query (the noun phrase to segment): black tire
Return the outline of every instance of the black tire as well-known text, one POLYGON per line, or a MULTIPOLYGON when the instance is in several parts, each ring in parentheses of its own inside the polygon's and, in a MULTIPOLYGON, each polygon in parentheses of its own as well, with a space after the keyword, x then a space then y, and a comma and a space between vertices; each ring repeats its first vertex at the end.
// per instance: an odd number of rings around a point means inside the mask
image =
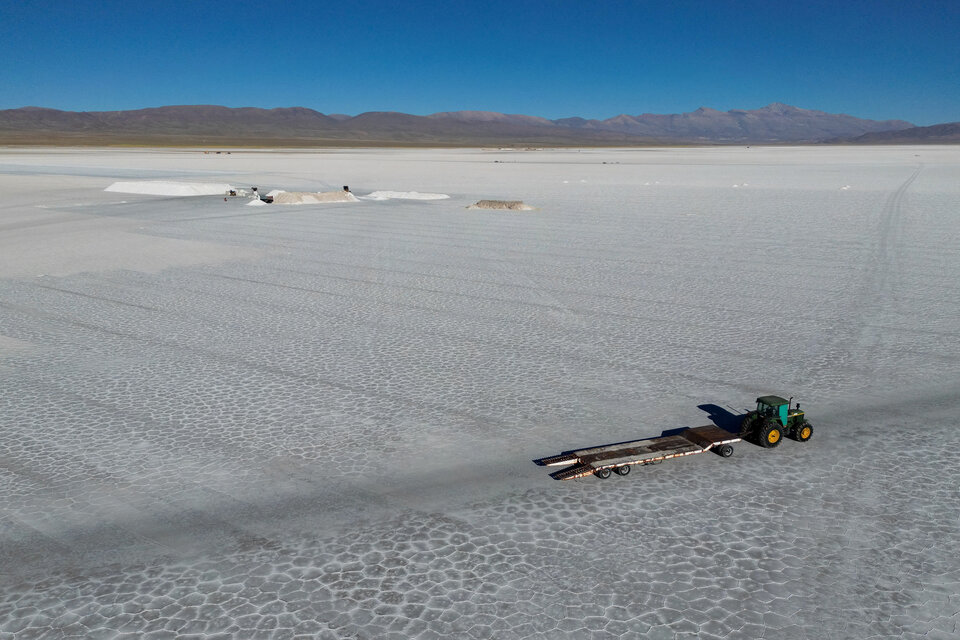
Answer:
POLYGON ((625 476, 629 474, 631 470, 631 465, 623 465, 615 469, 618 475, 625 476))
POLYGON ((729 444, 722 444, 717 450, 718 455, 726 458, 732 456, 734 452, 733 446, 729 444))
POLYGON ((749 435, 755 425, 757 417, 758 417, 756 411, 751 411, 744 415, 741 420, 739 436, 749 435))
POLYGON ((611 468, 601 468, 603 469, 598 469, 594 472, 597 477, 601 479, 608 479, 611 475, 611 468))
POLYGON ((767 448, 773 448, 779 445, 783 438, 783 427, 777 420, 768 420, 759 427, 757 434, 757 443, 761 446, 767 448))
POLYGON ((813 427, 808 421, 804 421, 794 427, 792 438, 800 442, 808 442, 812 436, 813 431, 813 427))

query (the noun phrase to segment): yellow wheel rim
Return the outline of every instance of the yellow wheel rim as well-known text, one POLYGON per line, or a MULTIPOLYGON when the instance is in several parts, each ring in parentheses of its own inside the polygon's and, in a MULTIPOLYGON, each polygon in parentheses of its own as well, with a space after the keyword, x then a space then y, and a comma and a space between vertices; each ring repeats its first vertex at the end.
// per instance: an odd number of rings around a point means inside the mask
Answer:
POLYGON ((801 438, 805 440, 809 438, 811 434, 811 429, 808 427, 803 427, 801 431, 801 438))
POLYGON ((780 430, 774 429, 768 433, 767 439, 769 443, 773 444, 779 441, 780 437, 780 430))

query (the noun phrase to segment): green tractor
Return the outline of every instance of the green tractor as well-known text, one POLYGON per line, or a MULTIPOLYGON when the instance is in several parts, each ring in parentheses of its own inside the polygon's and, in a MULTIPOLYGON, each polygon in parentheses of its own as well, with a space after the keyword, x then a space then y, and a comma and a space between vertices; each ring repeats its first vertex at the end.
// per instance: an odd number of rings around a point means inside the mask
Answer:
POLYGON ((764 447, 771 448, 779 445, 784 435, 800 442, 806 442, 812 437, 813 427, 806 419, 797 402, 795 409, 791 409, 792 396, 789 400, 773 395, 757 397, 757 409, 746 414, 742 419, 740 433, 741 437, 754 439, 757 444, 764 447))

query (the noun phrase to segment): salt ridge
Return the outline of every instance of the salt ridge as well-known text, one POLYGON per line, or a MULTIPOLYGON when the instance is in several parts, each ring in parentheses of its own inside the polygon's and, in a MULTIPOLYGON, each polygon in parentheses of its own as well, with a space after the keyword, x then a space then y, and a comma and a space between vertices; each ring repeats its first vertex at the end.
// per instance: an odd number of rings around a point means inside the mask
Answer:
POLYGON ((113 183, 103 190, 109 192, 126 193, 148 195, 176 196, 223 195, 235 188, 227 183, 200 183, 165 181, 137 181, 125 182, 121 181, 113 183))
POLYGON ((403 192, 386 190, 388 191, 375 191, 365 196, 361 196, 362 199, 377 200, 401 199, 414 200, 436 200, 449 199, 450 195, 438 193, 423 193, 415 191, 411 191, 403 192))

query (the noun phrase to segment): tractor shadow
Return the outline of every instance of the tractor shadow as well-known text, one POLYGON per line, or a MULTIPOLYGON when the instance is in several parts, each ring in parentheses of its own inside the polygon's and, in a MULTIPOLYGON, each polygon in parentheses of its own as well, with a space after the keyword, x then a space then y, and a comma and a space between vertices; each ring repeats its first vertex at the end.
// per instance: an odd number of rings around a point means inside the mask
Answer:
POLYGON ((702 404, 697 407, 708 414, 708 418, 718 427, 732 433, 738 433, 743 419, 743 415, 733 413, 724 408, 714 404, 702 404))

